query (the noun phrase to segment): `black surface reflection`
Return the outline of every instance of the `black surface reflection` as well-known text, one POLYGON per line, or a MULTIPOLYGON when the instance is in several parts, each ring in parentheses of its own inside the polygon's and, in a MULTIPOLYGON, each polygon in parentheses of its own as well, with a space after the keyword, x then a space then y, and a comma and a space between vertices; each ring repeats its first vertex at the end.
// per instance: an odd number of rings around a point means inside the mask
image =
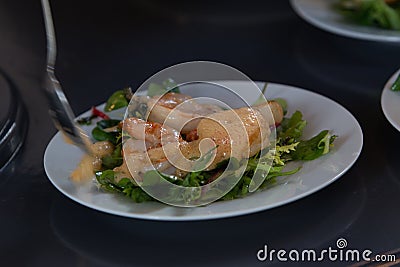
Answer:
MULTIPOLYGON (((398 171, 399 157, 398 155, 400 147, 399 133, 395 128, 390 125, 387 125, 392 128, 391 129, 391 130, 385 132, 383 137, 385 140, 389 140, 390 145, 387 148, 387 154, 388 152, 387 161, 386 168, 385 168, 391 181, 397 188, 397 193, 399 189, 400 191, 400 172, 398 171)), ((389 121, 385 123, 389 124, 389 121)))
POLYGON ((210 262, 214 264, 220 262, 238 264, 242 261, 258 263, 255 254, 264 244, 276 248, 297 248, 310 247, 317 248, 324 244, 334 245, 337 238, 350 227, 364 209, 366 198, 366 191, 361 178, 354 172, 352 179, 339 181, 318 193, 289 205, 256 214, 226 219, 194 222, 162 222, 130 219, 104 214, 78 205, 63 198, 57 199, 50 211, 50 221, 53 232, 65 246, 76 252, 94 264, 106 264, 153 266, 162 265, 166 263, 170 266, 205 265, 210 262), (299 210, 303 211, 299 218, 299 210), (328 234, 327 228, 331 229, 328 234))
POLYGON ((10 162, 0 170, 0 178, 1 176, 0 183, 0 187, 1 187, 7 183, 16 172, 17 168, 17 165, 18 163, 16 158, 15 160, 10 162))

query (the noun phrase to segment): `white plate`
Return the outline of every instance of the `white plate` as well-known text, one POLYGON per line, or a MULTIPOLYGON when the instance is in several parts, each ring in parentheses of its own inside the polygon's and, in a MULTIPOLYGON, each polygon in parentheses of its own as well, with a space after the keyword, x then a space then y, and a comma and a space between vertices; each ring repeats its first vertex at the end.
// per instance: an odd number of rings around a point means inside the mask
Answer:
POLYGON ((387 30, 368 26, 359 25, 356 23, 351 23, 341 14, 335 11, 331 6, 339 0, 291 0, 292 6, 298 15, 311 24, 326 31, 341 35, 348 37, 366 40, 400 42, 400 31, 387 30))
POLYGON ((395 74, 393 74, 386 84, 382 92, 381 99, 381 105, 385 116, 390 123, 399 131, 400 131, 400 92, 395 92, 390 89, 393 84, 400 73, 399 69, 395 74))
MULTIPOLYGON (((49 143, 44 156, 44 164, 45 170, 50 180, 57 189, 70 198, 85 206, 108 213, 135 218, 159 220, 199 220, 229 217, 261 211, 282 205, 299 199, 319 190, 328 185, 340 177, 351 167, 358 157, 362 149, 363 137, 361 129, 356 119, 347 110, 337 103, 325 97, 312 92, 284 85, 274 84, 268 84, 267 97, 271 99, 280 97, 287 100, 290 114, 297 110, 301 111, 308 123, 304 133, 304 138, 309 138, 325 129, 331 129, 333 133, 340 137, 335 141, 335 146, 332 152, 316 160, 304 163, 303 168, 297 174, 280 179, 277 185, 267 190, 249 195, 244 198, 230 201, 215 202, 205 207, 187 208, 178 208, 155 202, 143 203, 135 203, 121 195, 104 192, 98 188, 94 182, 86 186, 77 187, 68 178, 70 173, 77 165, 83 154, 77 147, 65 143, 60 133, 57 133, 49 143)), ((240 83, 241 88, 246 88, 250 83, 239 81, 231 81, 225 83, 228 87, 230 83, 240 83)), ((259 83, 261 89, 263 84, 259 83)))

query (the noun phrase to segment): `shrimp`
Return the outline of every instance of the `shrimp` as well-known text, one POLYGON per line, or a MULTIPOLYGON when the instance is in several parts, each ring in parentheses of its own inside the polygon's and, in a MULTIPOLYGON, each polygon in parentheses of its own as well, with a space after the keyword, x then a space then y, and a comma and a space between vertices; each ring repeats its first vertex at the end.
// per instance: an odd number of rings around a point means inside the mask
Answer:
POLYGON ((214 168, 221 162, 228 159, 232 156, 241 158, 254 156, 259 151, 269 145, 270 127, 275 124, 279 124, 283 118, 283 110, 279 103, 271 100, 270 102, 250 108, 242 108, 224 111, 212 114, 200 121, 197 128, 198 140, 192 142, 186 143, 181 146, 181 151, 187 158, 200 156, 199 143, 204 139, 211 139, 217 147, 216 151, 216 155, 213 161, 207 168, 208 171, 214 168), (235 146, 236 155, 231 155, 232 149, 235 146), (244 128, 246 130, 247 136, 240 130, 244 128), (230 129, 229 134, 225 129, 230 129), (268 110, 268 105, 271 111, 268 110))
POLYGON ((120 166, 113 169, 117 173, 116 178, 117 179, 125 177, 132 178, 131 174, 140 174, 152 169, 163 170, 168 169, 171 165, 163 153, 159 153, 164 149, 161 147, 171 143, 181 142, 182 140, 178 131, 174 129, 155 122, 148 122, 138 118, 133 117, 123 120, 123 130, 129 134, 131 138, 127 139, 123 147, 124 155, 123 164, 120 166), (135 164, 129 164, 129 169, 127 163, 128 160, 135 164))
POLYGON ((281 122, 283 118, 283 110, 279 103, 271 101, 251 108, 246 107, 237 109, 215 112, 204 118, 199 119, 195 129, 191 133, 196 136, 189 142, 182 140, 178 131, 168 126, 162 125, 156 122, 149 122, 136 118, 129 118, 124 121, 124 128, 134 139, 129 139, 124 145, 124 161, 122 165, 114 170, 125 177, 131 177, 130 172, 134 175, 146 172, 151 169, 165 170, 173 166, 169 159, 176 163, 181 161, 180 155, 185 159, 198 158, 202 155, 199 149, 201 140, 208 139, 212 140, 217 147, 215 155, 211 163, 206 169, 211 170, 215 168, 219 163, 233 156, 239 158, 254 156, 259 151, 263 149, 269 145, 270 127, 281 122), (235 147, 236 154, 232 155, 232 147, 235 147), (134 163, 129 165, 130 168, 127 167, 127 161, 134 163), (246 133, 245 135, 241 129, 245 129, 246 133))
POLYGON ((268 123, 269 125, 276 124, 274 125, 278 125, 282 122, 284 114, 283 113, 283 109, 281 105, 278 102, 274 101, 269 101, 262 104, 254 106, 253 109, 260 111, 263 111, 269 113, 268 110, 268 106, 273 116, 273 122, 269 116, 268 123))
POLYGON ((223 109, 215 105, 207 104, 200 104, 195 101, 189 96, 183 94, 173 93, 167 93, 160 98, 158 97, 154 97, 148 101, 148 106, 151 107, 148 113, 148 119, 151 121, 162 123, 167 125, 175 129, 179 130, 183 133, 187 133, 197 128, 197 125, 202 117, 206 115, 221 111, 223 109))
POLYGON ((131 117, 123 120, 123 128, 131 137, 139 140, 143 140, 146 142, 147 148, 153 148, 161 146, 163 142, 164 143, 177 142, 181 140, 180 133, 176 130, 170 127, 161 124, 156 122, 146 121, 135 117, 131 117))

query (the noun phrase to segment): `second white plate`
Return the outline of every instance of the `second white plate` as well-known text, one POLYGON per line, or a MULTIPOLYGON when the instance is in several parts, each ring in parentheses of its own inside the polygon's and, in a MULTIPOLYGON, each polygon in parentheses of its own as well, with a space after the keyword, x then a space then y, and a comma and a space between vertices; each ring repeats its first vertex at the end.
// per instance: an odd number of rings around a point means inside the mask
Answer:
POLYGON ((400 42, 400 31, 387 30, 374 27, 359 25, 356 23, 351 23, 344 17, 333 9, 333 5, 338 2, 336 0, 291 0, 291 3, 296 13, 306 21, 319 28, 335 34, 358 39, 377 41, 381 41, 400 42))
MULTIPOLYGON (((279 179, 278 184, 267 190, 255 193, 237 200, 215 202, 205 207, 187 208, 178 208, 156 202, 142 203, 135 203, 124 196, 105 192, 97 187, 95 182, 82 186, 77 186, 68 178, 72 170, 74 170, 83 155, 77 147, 65 143, 60 133, 57 133, 49 143, 44 156, 44 164, 45 170, 50 180, 56 188, 68 197, 81 204, 94 209, 108 213, 127 217, 157 220, 199 220, 229 217, 261 211, 282 205, 299 199, 319 190, 333 182, 341 176, 354 164, 362 149, 363 137, 361 129, 356 119, 347 110, 337 103, 321 95, 305 90, 289 86, 277 84, 269 84, 267 92, 267 99, 284 98, 288 104, 290 114, 297 110, 301 111, 308 123, 304 133, 304 138, 309 138, 323 130, 328 129, 340 137, 335 142, 334 149, 328 154, 314 161, 304 162, 302 170, 294 175, 279 179)), ((227 86, 234 83, 245 90, 247 86, 251 86, 248 82, 236 81, 223 82, 227 86)), ((263 83, 257 83, 262 89, 263 83)), ((255 99, 259 96, 255 95, 255 99)))

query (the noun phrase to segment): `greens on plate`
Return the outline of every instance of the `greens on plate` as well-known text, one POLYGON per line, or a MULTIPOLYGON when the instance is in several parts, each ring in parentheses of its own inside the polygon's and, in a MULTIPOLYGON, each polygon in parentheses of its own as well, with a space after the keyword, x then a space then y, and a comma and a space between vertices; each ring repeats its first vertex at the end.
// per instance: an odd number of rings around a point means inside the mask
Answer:
POLYGON ((391 90, 394 91, 400 91, 400 73, 397 78, 393 84, 392 83, 391 90))
POLYGON ((336 4, 336 9, 346 17, 358 24, 362 25, 378 27, 391 30, 400 30, 400 0, 339 0, 336 4))
MULTIPOLYGON (((303 139, 303 130, 308 125, 301 112, 297 111, 290 115, 286 114, 286 102, 281 98, 267 103, 277 115, 276 123, 267 127, 276 129, 276 138, 272 141, 274 146, 260 147, 247 158, 238 159, 219 152, 224 149, 223 144, 219 144, 208 152, 215 152, 216 156, 211 167, 197 171, 184 171, 176 169, 172 172, 162 172, 170 167, 163 168, 165 162, 158 158, 154 160, 161 168, 148 168, 144 165, 142 174, 145 180, 152 180, 160 176, 174 184, 185 187, 196 187, 208 184, 217 179, 224 170, 228 169, 234 174, 239 167, 246 165, 245 170, 239 178, 239 182, 220 200, 229 200, 243 197, 251 193, 249 189, 252 179, 256 173, 263 176, 264 180, 258 190, 264 190, 276 184, 278 177, 291 175, 299 171, 301 167, 291 167, 288 163, 298 161, 307 161, 314 160, 330 152, 332 146, 336 136, 331 134, 329 130, 323 130, 310 139, 303 139)), ((93 108, 91 117, 78 119, 81 124, 91 124, 96 120, 96 124, 92 131, 92 136, 95 141, 93 145, 96 156, 91 163, 91 169, 94 173, 98 184, 104 190, 125 195, 137 203, 156 200, 146 193, 136 182, 127 170, 123 151, 126 144, 123 137, 127 135, 122 124, 129 123, 133 126, 141 125, 149 135, 144 152, 156 155, 162 145, 158 135, 154 135, 155 131, 170 131, 172 136, 178 140, 183 146, 187 146, 188 158, 199 159, 199 154, 190 149, 191 144, 198 146, 198 141, 205 136, 202 131, 208 130, 214 126, 205 120, 201 120, 187 129, 178 131, 171 127, 162 128, 157 121, 159 118, 156 113, 145 116, 148 106, 138 105, 134 111, 137 116, 126 121, 112 119, 104 113, 93 108), (144 117, 151 118, 145 122, 144 117)), ((150 84, 146 98, 149 104, 155 97, 165 94, 161 99, 160 108, 172 108, 183 101, 187 101, 190 97, 180 93, 179 89, 172 80, 167 80, 162 85, 150 84)), ((104 111, 108 112, 127 107, 132 97, 131 89, 125 89, 116 92, 107 100, 104 111)), ((202 112, 206 110, 209 114, 228 114, 226 110, 214 106, 192 103, 192 108, 202 112)), ((244 119, 254 114, 243 109, 235 110, 244 119)), ((257 110, 261 104, 257 104, 253 110, 257 110)), ((127 140, 134 143, 134 137, 127 140)), ((201 157, 207 157, 211 154, 207 153, 201 157)), ((132 131, 138 129, 132 127, 132 131)), ((165 192, 167 195, 172 192, 165 192)))

